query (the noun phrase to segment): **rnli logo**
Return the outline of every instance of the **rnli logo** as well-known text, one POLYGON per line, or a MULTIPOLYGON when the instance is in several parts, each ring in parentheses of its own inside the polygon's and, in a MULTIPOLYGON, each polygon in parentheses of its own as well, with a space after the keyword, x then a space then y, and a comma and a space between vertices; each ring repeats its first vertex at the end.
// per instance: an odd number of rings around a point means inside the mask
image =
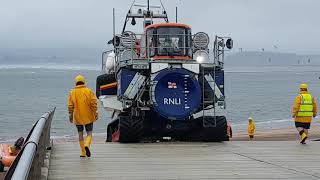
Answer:
POLYGON ((176 83, 174 82, 168 82, 168 89, 176 89, 177 87, 176 83))
POLYGON ((164 98, 163 101, 165 105, 181 105, 181 99, 179 98, 164 98))

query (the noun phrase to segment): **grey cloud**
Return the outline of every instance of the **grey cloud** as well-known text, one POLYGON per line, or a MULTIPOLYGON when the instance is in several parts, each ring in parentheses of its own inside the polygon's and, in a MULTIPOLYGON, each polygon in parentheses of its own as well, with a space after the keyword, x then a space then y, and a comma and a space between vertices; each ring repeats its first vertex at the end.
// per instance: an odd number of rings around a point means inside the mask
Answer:
MULTIPOLYGON (((179 5, 179 21, 185 23, 190 24, 193 28, 193 32, 204 31, 211 35, 218 34, 232 36, 235 41, 235 49, 241 47, 248 50, 257 50, 263 47, 267 50, 272 50, 273 45, 277 45, 281 51, 304 53, 319 53, 320 32, 320 26, 318 22, 320 1, 314 0, 223 0, 163 0, 171 19, 174 20, 174 14, 175 6, 179 5)), ((26 1, 16 0, 1 0, 0 13, 0 47, 5 48, 48 47, 46 48, 57 47, 80 47, 101 48, 105 46, 105 42, 112 37, 112 8, 116 7, 117 23, 117 31, 121 29, 127 11, 131 3, 131 0, 30 0, 26 1)), ((158 4, 157 0, 150 1, 158 4)), ((137 2, 144 2, 143 0, 137 2)))

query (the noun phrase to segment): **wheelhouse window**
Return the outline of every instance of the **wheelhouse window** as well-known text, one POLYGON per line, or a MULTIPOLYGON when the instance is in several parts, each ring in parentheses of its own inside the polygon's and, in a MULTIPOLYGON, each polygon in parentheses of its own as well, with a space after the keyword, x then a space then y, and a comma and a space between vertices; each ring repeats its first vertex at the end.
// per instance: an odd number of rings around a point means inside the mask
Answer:
POLYGON ((149 49, 149 54, 151 58, 155 55, 160 56, 187 56, 191 57, 192 55, 191 44, 191 29, 182 27, 167 27, 163 26, 165 27, 159 27, 155 29, 151 29, 147 31, 147 41, 149 49), (153 35, 150 34, 152 33, 153 35))
POLYGON ((157 51, 157 55, 162 56, 185 56, 187 47, 186 46, 186 39, 187 41, 186 34, 187 36, 185 28, 175 27, 161 27, 157 29, 157 46, 158 44, 157 51))
POLYGON ((148 53, 149 51, 149 56, 152 57, 155 55, 155 49, 156 49, 154 44, 156 43, 154 42, 155 40, 154 38, 155 30, 156 29, 152 28, 148 30, 146 34, 147 34, 146 39, 146 46, 148 53))

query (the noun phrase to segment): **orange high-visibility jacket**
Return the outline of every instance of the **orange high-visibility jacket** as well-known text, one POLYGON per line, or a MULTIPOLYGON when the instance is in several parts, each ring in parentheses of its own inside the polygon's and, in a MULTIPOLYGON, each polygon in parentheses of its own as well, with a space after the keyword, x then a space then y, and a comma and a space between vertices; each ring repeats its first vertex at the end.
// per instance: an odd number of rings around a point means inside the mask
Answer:
MULTIPOLYGON (((293 108, 292 117, 295 118, 296 123, 297 122, 307 123, 311 123, 312 119, 312 116, 302 117, 297 116, 298 113, 300 108, 301 102, 301 97, 300 95, 296 97, 295 102, 293 108)), ((317 104, 315 99, 313 96, 313 116, 314 118, 317 114, 317 104)), ((300 94, 308 94, 308 92, 306 91, 301 91, 300 94)))
POLYGON ((68 100, 68 106, 69 114, 73 114, 73 123, 76 125, 84 125, 92 123, 96 121, 98 117, 97 108, 97 101, 96 97, 92 91, 92 90, 88 88, 84 85, 79 85, 70 91, 70 92, 68 100))

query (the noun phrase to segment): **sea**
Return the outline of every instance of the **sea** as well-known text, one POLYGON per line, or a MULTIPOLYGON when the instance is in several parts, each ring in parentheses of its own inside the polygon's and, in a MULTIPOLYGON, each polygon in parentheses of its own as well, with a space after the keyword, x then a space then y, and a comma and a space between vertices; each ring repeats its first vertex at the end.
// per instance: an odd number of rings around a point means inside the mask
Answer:
MULTIPOLYGON (((51 135, 54 138, 75 137, 77 134, 75 126, 69 123, 68 119, 67 104, 67 100, 69 92, 74 86, 73 80, 76 75, 81 74, 85 76, 87 80, 88 87, 95 91, 95 83, 96 77, 102 73, 99 64, 70 65, 66 64, 8 64, 0 63, 0 142, 11 141, 21 136, 26 136, 34 124, 43 113, 56 106, 56 110, 52 124, 51 135)), ((320 66, 293 66, 249 66, 225 67, 225 91, 227 103, 226 110, 218 111, 225 114, 228 120, 231 122, 234 132, 246 130, 248 116, 250 116, 255 120, 257 129, 267 129, 293 127, 294 125, 291 115, 292 108, 295 98, 299 92, 299 83, 305 83, 309 84, 309 88, 314 97, 320 97, 320 66)), ((100 105, 99 109, 100 113, 99 119, 94 126, 94 134, 105 136, 107 124, 110 119, 110 114, 104 112, 100 105)), ((319 122, 318 117, 313 122, 319 122)))

